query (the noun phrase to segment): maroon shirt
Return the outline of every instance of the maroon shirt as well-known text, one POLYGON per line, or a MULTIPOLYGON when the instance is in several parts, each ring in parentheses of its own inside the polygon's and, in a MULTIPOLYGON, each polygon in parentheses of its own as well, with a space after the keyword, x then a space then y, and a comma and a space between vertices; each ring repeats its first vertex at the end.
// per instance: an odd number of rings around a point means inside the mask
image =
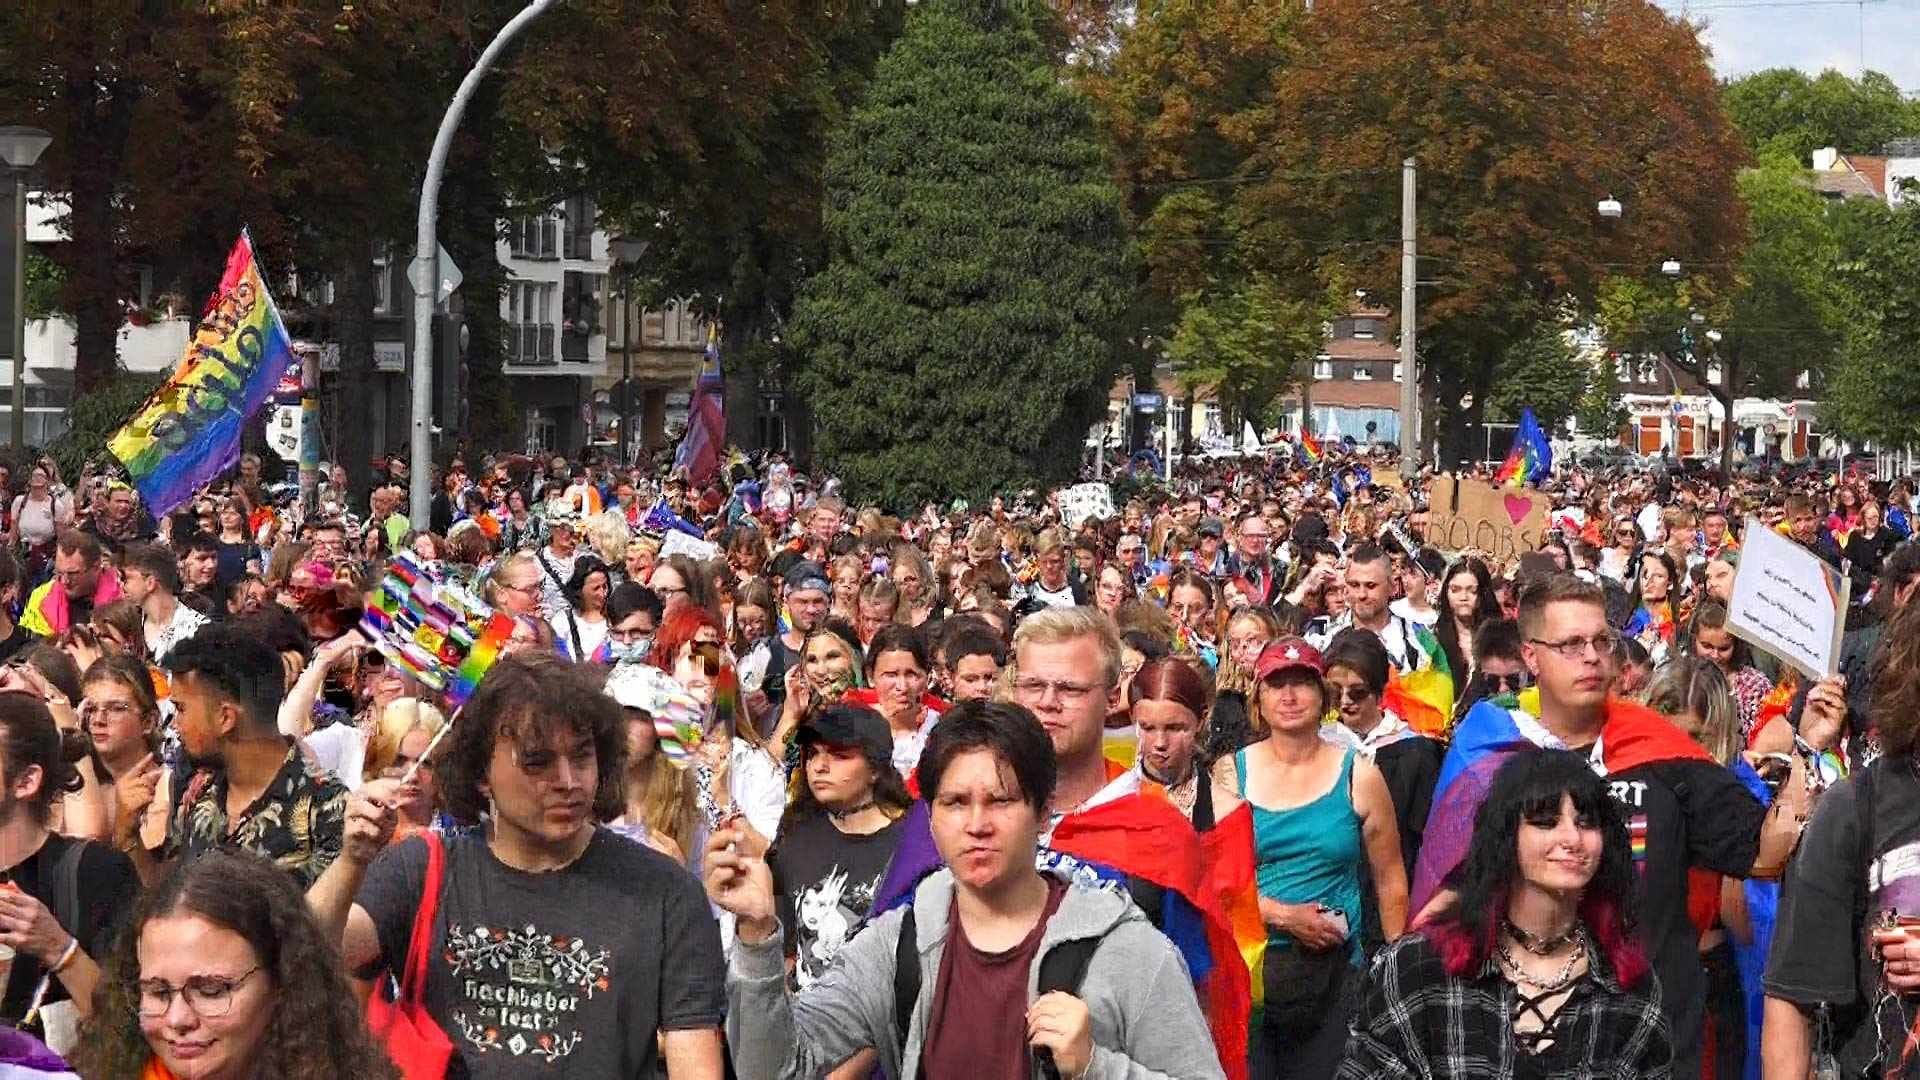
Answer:
POLYGON ((1033 1075, 1027 1029, 1029 971, 1040 950, 1045 929, 1060 904, 1067 886, 1050 878, 1048 899, 1039 921, 1020 943, 1001 953, 977 950, 967 939, 955 905, 950 910, 950 925, 922 1050, 920 1075, 934 1077, 966 1077, 970 1080, 1028 1080, 1033 1075))

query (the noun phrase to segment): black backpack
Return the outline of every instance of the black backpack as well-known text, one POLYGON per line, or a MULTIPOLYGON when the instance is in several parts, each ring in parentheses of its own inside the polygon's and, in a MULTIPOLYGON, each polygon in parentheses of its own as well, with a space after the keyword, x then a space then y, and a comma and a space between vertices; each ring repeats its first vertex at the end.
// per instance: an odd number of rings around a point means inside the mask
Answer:
MULTIPOLYGON (((904 1055, 914 1009, 922 984, 914 908, 910 905, 904 910, 896 952, 894 979, 896 1037, 904 1055)), ((1058 943, 1041 957, 1037 989, 1040 995, 1058 991, 1077 995, 1093 956, 1104 939, 1104 934, 1099 937, 1074 939, 1058 943)), ((1043 1075, 1050 1080, 1059 1080, 1060 1074, 1048 1050, 1035 1051, 1043 1075)))

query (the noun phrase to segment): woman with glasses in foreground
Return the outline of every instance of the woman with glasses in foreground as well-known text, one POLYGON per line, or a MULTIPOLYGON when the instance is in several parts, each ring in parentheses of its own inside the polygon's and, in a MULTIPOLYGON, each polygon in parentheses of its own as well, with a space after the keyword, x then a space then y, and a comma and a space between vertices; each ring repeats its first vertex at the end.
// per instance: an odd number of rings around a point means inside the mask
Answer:
POLYGON ((184 863, 141 900, 119 942, 109 977, 101 983, 74 1064, 82 1076, 160 1080, 191 1076, 197 1080, 333 1080, 344 1077, 398 1080, 399 1073, 372 1038, 342 972, 337 952, 325 942, 293 880, 254 855, 221 849, 184 863))

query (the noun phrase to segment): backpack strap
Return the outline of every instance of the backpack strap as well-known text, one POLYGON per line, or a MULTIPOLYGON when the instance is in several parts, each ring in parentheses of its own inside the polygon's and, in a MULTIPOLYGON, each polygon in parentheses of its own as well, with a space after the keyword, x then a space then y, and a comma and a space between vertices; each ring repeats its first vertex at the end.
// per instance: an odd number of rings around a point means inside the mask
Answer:
POLYGON ((914 909, 910 903, 904 910, 896 947, 894 977, 895 1031, 902 1055, 905 1054, 914 1009, 921 987, 921 976, 914 909))
MULTIPOLYGON (((1041 958, 1037 987, 1038 996, 1057 991, 1078 995, 1092 958, 1106 937, 1104 933, 1099 936, 1073 939, 1059 942, 1041 958)), ((1050 1050, 1040 1049, 1034 1055, 1043 1076, 1049 1080, 1060 1080, 1061 1075, 1050 1050)))

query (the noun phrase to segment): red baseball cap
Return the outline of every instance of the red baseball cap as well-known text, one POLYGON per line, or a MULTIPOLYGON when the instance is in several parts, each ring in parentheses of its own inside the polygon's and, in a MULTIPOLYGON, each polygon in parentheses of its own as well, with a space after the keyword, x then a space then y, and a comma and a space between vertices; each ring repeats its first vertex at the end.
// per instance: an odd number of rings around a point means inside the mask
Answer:
POLYGON ((1297 669, 1310 672, 1317 677, 1324 676, 1325 666, 1321 652, 1300 637, 1288 637, 1275 640, 1267 645, 1256 660, 1254 673, 1257 680, 1263 681, 1280 672, 1297 669))

